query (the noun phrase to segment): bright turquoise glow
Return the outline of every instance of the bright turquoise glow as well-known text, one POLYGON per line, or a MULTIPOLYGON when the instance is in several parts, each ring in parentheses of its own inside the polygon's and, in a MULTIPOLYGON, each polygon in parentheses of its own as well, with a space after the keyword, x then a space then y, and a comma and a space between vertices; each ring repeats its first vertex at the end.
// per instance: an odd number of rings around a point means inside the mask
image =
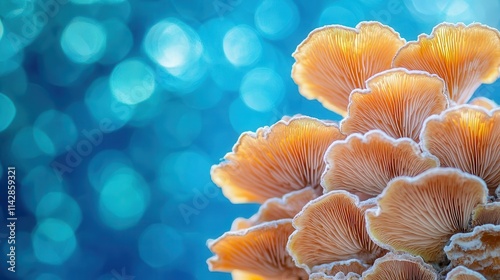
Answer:
POLYGON ((65 262, 73 253, 77 245, 73 229, 66 223, 58 219, 51 218, 40 221, 33 233, 32 238, 32 243, 35 256, 40 262, 53 265, 59 265, 65 262))
POLYGON ((106 47, 106 32, 101 24, 91 19, 79 17, 75 19, 65 28, 61 37, 61 47, 68 58, 75 62, 89 64, 95 62, 101 58, 106 47))
POLYGON ((148 99, 153 93, 155 89, 155 80, 154 71, 145 63, 139 59, 128 59, 115 66, 110 78, 110 85, 113 95, 117 101, 125 104, 132 105, 140 103, 148 99))
POLYGON ((16 108, 14 104, 9 97, 4 94, 0 93, 0 111, 2 116, 0 118, 0 132, 4 130, 9 127, 9 126, 13 120, 16 114, 16 108))

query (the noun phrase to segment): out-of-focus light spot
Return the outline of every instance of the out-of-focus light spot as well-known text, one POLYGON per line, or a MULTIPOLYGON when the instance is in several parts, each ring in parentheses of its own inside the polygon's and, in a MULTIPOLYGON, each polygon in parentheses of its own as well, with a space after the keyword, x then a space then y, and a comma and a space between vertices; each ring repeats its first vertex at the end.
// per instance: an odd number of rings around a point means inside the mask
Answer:
POLYGON ((132 47, 133 43, 133 37, 127 25, 122 22, 123 21, 113 19, 105 22, 103 24, 107 34, 107 42, 105 51, 102 58, 99 61, 99 63, 106 64, 113 64, 118 62, 124 58, 129 52, 132 47))
POLYGON ((3 56, 2 58, 3 53, 2 48, 2 42, 6 41, 8 39, 0 39, 0 76, 4 76, 11 73, 16 70, 20 69, 21 64, 24 60, 24 52, 17 52, 17 53, 10 56, 3 56))
POLYGON ((166 90, 173 94, 181 96, 191 92, 199 87, 204 80, 206 76, 207 67, 204 61, 200 60, 190 66, 189 70, 182 73, 177 73, 177 70, 169 70, 160 66, 157 66, 156 71, 156 79, 159 85, 166 90))
POLYGON ((71 146, 76 142, 78 135, 76 127, 71 117, 61 112, 54 110, 48 110, 40 115, 36 120, 34 124, 34 135, 37 143, 41 150, 48 154, 53 156, 65 151, 65 147, 71 146), (60 132, 64 130, 64 134, 60 132))
POLYGON ((351 1, 348 2, 344 1, 340 2, 330 6, 323 10, 319 18, 319 26, 334 24, 338 24, 351 27, 355 27, 365 16, 363 11, 355 2, 351 1))
POLYGON ((42 220, 45 218, 55 218, 59 219, 67 224, 74 230, 76 230, 80 224, 82 214, 79 206, 77 202, 71 197, 64 193, 60 192, 50 192, 45 195, 40 201, 37 206, 36 211, 36 216, 38 220, 42 220))
POLYGON ((122 168, 131 166, 131 162, 129 158, 123 152, 116 150, 102 150, 92 158, 88 166, 87 173, 90 184, 93 186, 95 190, 100 192, 106 180, 114 173, 118 170, 122 168))
POLYGON ((275 72, 271 69, 267 68, 256 68, 249 72, 243 79, 240 89, 240 95, 245 104, 252 109, 262 112, 270 111, 282 100, 284 93, 284 84, 282 78, 275 72))
POLYGON ((66 223, 58 219, 49 218, 39 222, 32 235, 32 243, 35 255, 39 262, 55 265, 59 265, 65 262, 73 253, 76 248, 77 244, 73 229, 66 223))
POLYGON ((82 5, 89 5, 99 3, 100 0, 71 0, 72 3, 82 5))
POLYGON ((61 182, 52 168, 44 165, 45 166, 37 166, 30 171, 22 181, 23 188, 21 188, 21 201, 28 209, 34 213, 36 213, 36 208, 38 204, 45 195, 50 192, 58 192, 62 191, 62 179, 61 182))
POLYGON ((4 32, 4 28, 1 18, 0 20, 0 40, 2 39, 4 32))
POLYGON ((458 21, 463 22, 468 24, 478 20, 476 15, 475 13, 476 11, 470 7, 470 6, 467 2, 462 0, 457 0, 459 1, 453 1, 453 3, 449 4, 446 10, 446 16, 445 20, 447 21, 454 22, 458 21))
POLYGON ((275 40, 282 39, 289 35, 297 28, 299 21, 299 14, 296 6, 291 0, 263 0, 255 12, 255 24, 258 30, 267 38, 275 40))
POLYGON ((178 201, 185 201, 201 191, 210 181, 210 176, 209 176, 211 164, 209 159, 206 155, 193 150, 187 150, 183 152, 173 153, 166 157, 160 166, 157 174, 161 174, 160 180, 162 189, 167 193, 169 197, 173 197, 178 201))
POLYGON ((0 112, 2 112, 2 116, 0 119, 0 132, 6 129, 12 122, 16 114, 16 108, 14 104, 9 97, 8 97, 4 94, 0 93, 0 112))
POLYGON ((261 42, 259 38, 255 32, 249 27, 245 25, 239 25, 234 27, 225 34, 223 41, 223 47, 226 58, 235 66, 247 66, 252 64, 258 60, 261 56, 262 48, 261 42))
POLYGON ((106 181, 101 191, 99 198, 99 211, 102 221, 108 226, 115 229, 120 230, 128 228, 136 224, 141 218, 149 203, 149 188, 143 178, 133 170, 129 168, 121 168, 113 173, 106 181))
POLYGON ((431 17, 443 14, 448 7, 451 1, 445 0, 405 0, 405 3, 409 10, 418 16, 422 20, 426 20, 426 18, 421 16, 428 16, 427 20, 432 20, 437 21, 440 19, 433 18, 431 17))
POLYGON ((242 133, 248 131, 255 131, 259 127, 263 126, 270 125, 281 118, 283 114, 277 112, 271 111, 262 113, 257 111, 250 108, 244 103, 242 99, 238 98, 230 105, 229 112, 229 119, 232 126, 234 130, 238 133, 242 133))
POLYGON ((139 59, 129 59, 115 66, 110 78, 110 85, 113 95, 116 99, 118 101, 125 104, 132 105, 142 102, 149 98, 153 93, 155 89, 155 81, 154 72, 149 66, 139 59))
POLYGON ((125 104, 116 100, 111 91, 109 85, 110 83, 108 77, 103 77, 95 80, 90 86, 85 95, 85 104, 94 118, 98 122, 111 121, 112 125, 112 130, 116 130, 124 126, 133 116, 135 109, 135 105, 131 105, 125 104))
POLYGON ((76 18, 66 26, 61 37, 61 47, 68 58, 77 63, 84 63, 88 64, 93 63, 100 59, 104 53, 106 46, 106 31, 99 22, 86 18, 76 18))
POLYGON ((147 264, 154 268, 162 267, 171 263, 183 254, 185 250, 183 242, 182 236, 173 229, 163 224, 152 224, 144 230, 139 238, 138 244, 138 248, 141 259, 147 264))
POLYGON ((15 136, 12 142, 11 149, 12 154, 16 156, 17 158, 22 159, 32 159, 41 155, 42 153, 41 149, 39 148, 35 139, 35 135, 33 127, 27 126, 20 130, 15 136))
POLYGON ((153 61, 168 69, 183 68, 194 63, 199 59, 203 49, 203 47, 197 33, 192 28, 181 21, 173 18, 169 18, 158 23, 151 27, 146 36, 144 42, 144 47, 147 54, 153 61))

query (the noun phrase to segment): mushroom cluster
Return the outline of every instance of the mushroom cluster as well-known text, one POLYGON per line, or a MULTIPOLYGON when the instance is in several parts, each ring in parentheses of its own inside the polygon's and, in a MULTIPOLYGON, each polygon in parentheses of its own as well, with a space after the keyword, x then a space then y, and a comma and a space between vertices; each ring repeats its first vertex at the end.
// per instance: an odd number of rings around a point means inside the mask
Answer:
POLYGON ((500 75, 500 33, 495 29, 477 23, 468 25, 443 23, 435 27, 430 35, 420 35, 417 41, 407 42, 393 29, 378 22, 361 22, 355 29, 333 25, 314 30, 296 49, 292 76, 303 96, 320 101, 323 106, 344 117, 339 123, 302 116, 285 117, 274 125, 258 129, 255 133, 244 133, 222 163, 212 167, 211 177, 232 203, 261 203, 258 213, 248 219, 236 218, 230 231, 217 239, 208 241, 208 247, 215 255, 208 260, 209 270, 231 272, 233 279, 367 279, 500 279, 500 107, 491 100, 481 97, 469 100, 481 84, 494 82, 500 75))

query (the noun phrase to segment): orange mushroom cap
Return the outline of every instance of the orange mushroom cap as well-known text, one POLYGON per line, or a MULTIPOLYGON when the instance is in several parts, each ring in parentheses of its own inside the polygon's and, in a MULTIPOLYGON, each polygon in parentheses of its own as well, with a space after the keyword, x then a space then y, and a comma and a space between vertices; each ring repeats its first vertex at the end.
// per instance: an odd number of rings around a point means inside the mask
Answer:
POLYGON ((446 279, 444 280, 487 280, 484 276, 479 273, 469 269, 463 266, 458 266, 456 267, 446 274, 446 279))
POLYGON ((322 176, 321 184, 326 192, 333 190, 345 190, 360 195, 361 200, 379 195, 387 185, 390 180, 399 176, 416 176, 424 171, 439 166, 437 158, 428 154, 423 154, 418 146, 415 142, 408 138, 396 139, 390 137, 381 131, 371 131, 364 135, 358 134, 353 134, 349 136, 344 140, 335 141, 328 149, 325 155, 325 159, 327 166, 325 171, 322 176))
POLYGON ((481 177, 486 183, 488 187, 490 195, 495 195, 495 190, 500 184, 500 151, 499 147, 500 139, 500 109, 489 111, 479 107, 470 105, 462 105, 445 110, 440 116, 432 116, 426 120, 420 137, 422 148, 438 158, 442 167, 454 167, 462 170, 468 173, 481 177))
POLYGON ((306 279, 308 274, 302 269, 295 266, 292 259, 286 250, 286 245, 289 236, 294 230, 291 219, 283 219, 278 221, 268 222, 243 230, 228 232, 215 240, 209 240, 207 245, 214 254, 207 262, 211 271, 222 271, 229 272, 236 271, 236 273, 245 272, 271 278, 282 277, 287 280, 290 277, 306 279))
POLYGON ((322 272, 316 272, 310 274, 309 280, 357 280, 361 278, 358 274, 352 273, 345 274, 341 272, 338 273, 334 275, 329 275, 322 272))
POLYGON ((476 98, 475 98, 468 103, 471 105, 473 105, 481 107, 487 110, 492 110, 499 107, 494 101, 484 97, 478 97, 476 98))
POLYGON ((362 274, 362 279, 367 280, 405 280, 409 279, 430 280, 437 280, 437 273, 432 267, 424 262, 421 258, 412 256, 408 254, 399 254, 389 253, 384 256, 376 260, 373 266, 362 274))
POLYGON ((336 275, 340 272, 346 275, 350 273, 354 273, 355 274, 360 275, 370 267, 357 259, 351 259, 344 261, 338 261, 327 264, 317 265, 319 266, 314 266, 311 270, 312 273, 317 272, 321 272, 332 276, 336 275))
POLYGON ((232 230, 244 229, 264 222, 288 218, 292 218, 310 201, 317 197, 316 193, 312 188, 308 187, 301 190, 288 193, 281 198, 271 198, 261 205, 257 213, 248 219, 239 218, 234 221, 232 226, 232 230))
POLYGON ((332 262, 356 259, 363 263, 372 263, 377 257, 385 252, 370 239, 366 230, 364 215, 366 209, 375 205, 368 201, 360 204, 357 197, 345 191, 332 191, 308 203, 301 212, 297 214, 293 220, 293 224, 296 229, 290 237, 287 247, 297 266, 302 267, 309 271, 315 266, 332 262))
POLYGON ((424 34, 420 35, 417 42, 409 42, 398 51, 393 62, 393 67, 402 67, 412 70, 423 70, 438 75, 445 80, 451 99, 459 104, 467 103, 474 92, 482 83, 491 83, 498 79, 500 63, 500 34, 496 29, 476 23, 466 26, 461 23, 457 24, 441 23, 434 28, 430 36, 424 34))
POLYGON ((443 248, 453 234, 468 230, 469 221, 473 210, 478 204, 486 202, 487 190, 483 181, 479 178, 456 169, 446 168, 433 168, 415 177, 400 177, 391 181, 377 200, 378 208, 366 211, 366 215, 368 232, 374 241, 384 248, 407 252, 422 257, 425 261, 434 262, 442 262, 445 258, 443 248))
POLYGON ((399 68, 385 71, 377 74, 366 81, 366 89, 356 89, 351 93, 347 117, 341 123, 341 130, 344 134, 365 133, 371 130, 380 129, 393 138, 408 137, 418 142, 422 125, 425 119, 434 114, 438 114, 448 108, 448 98, 445 92, 445 85, 443 80, 437 76, 421 71, 409 71, 405 69, 399 68))
POLYGON ((462 233, 458 233, 451 237, 450 242, 444 249, 448 258, 453 266, 461 265, 480 273, 488 279, 497 279, 500 274, 500 225, 485 224, 487 225, 476 226, 472 232, 462 233))
POLYGON ((472 226, 477 226, 487 224, 500 225, 500 202, 493 202, 491 203, 481 204, 476 207, 472 215, 472 226))
POLYGON ((379 72, 391 68, 392 59, 398 50, 405 42, 393 29, 378 22, 361 22, 354 29, 338 25, 331 25, 316 29, 299 45, 293 55, 296 61, 292 69, 292 78, 299 87, 300 93, 308 99, 318 99, 324 106, 340 115, 345 116, 351 91, 357 88, 363 88, 366 79, 379 72))
POLYGON ((226 154, 224 162, 212 167, 211 173, 212 179, 223 191, 224 195, 234 203, 246 203, 251 202, 264 203, 268 198, 280 197, 287 193, 310 186, 316 189, 321 194, 320 179, 325 167, 323 160, 324 152, 333 141, 345 138, 336 124, 321 121, 314 118, 300 116, 302 117, 292 117, 288 121, 282 120, 270 127, 261 128, 255 133, 243 133, 231 153, 226 154))

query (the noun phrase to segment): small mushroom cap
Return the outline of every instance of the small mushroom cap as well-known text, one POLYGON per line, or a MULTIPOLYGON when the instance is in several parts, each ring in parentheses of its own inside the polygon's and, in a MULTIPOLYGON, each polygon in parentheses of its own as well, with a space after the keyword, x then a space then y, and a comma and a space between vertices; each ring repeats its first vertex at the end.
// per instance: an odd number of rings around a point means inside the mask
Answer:
POLYGON ((355 194, 361 194, 361 199, 373 197, 379 195, 387 185, 390 180, 399 176, 415 176, 431 168, 437 167, 439 164, 437 158, 429 154, 423 154, 417 144, 412 140, 407 138, 395 139, 388 136, 381 131, 371 131, 364 135, 358 134, 353 134, 349 136, 344 140, 335 141, 328 149, 325 155, 325 159, 327 166, 325 171, 322 176, 321 184, 326 192, 334 190, 345 190, 355 194))
POLYGON ((289 193, 280 198, 272 198, 268 200, 263 204, 262 204, 257 213, 248 219, 239 218, 234 221, 232 226, 232 230, 244 229, 264 222, 288 218, 292 218, 310 201, 317 197, 316 193, 312 188, 308 187, 307 188, 289 193))
POLYGON ((322 272, 328 275, 332 276, 337 274, 341 272, 345 275, 350 273, 354 273, 360 275, 370 267, 357 259, 349 259, 351 260, 332 262, 332 263, 315 266, 311 269, 311 272, 322 272))
POLYGON ((423 70, 438 75, 445 80, 451 99, 459 104, 467 103, 474 92, 482 83, 493 83, 499 75, 500 59, 500 33, 495 29, 476 23, 466 26, 461 23, 457 24, 441 23, 434 28, 430 36, 424 34, 420 35, 417 42, 409 42, 398 51, 393 62, 393 67, 402 67, 412 70, 423 70))
POLYGON ((427 119, 422 130, 421 141, 422 148, 438 158, 442 167, 454 167, 474 175, 481 177, 486 183, 488 187, 490 195, 495 195, 495 190, 500 184, 500 151, 499 147, 500 139, 500 109, 489 111, 479 107, 470 105, 462 105, 445 110, 441 115, 432 116, 427 119))
POLYGON ((364 263, 370 264, 380 255, 386 252, 379 247, 370 239, 366 230, 364 215, 366 209, 373 206, 373 203, 367 202, 360 204, 357 197, 345 191, 334 191, 323 195, 307 204, 302 211, 297 214, 293 220, 293 224, 296 229, 294 233, 290 236, 287 247, 297 266, 302 267, 309 271, 315 266, 328 263, 353 259, 357 259, 364 263))
POLYGON ((378 128, 394 138, 408 137, 418 142, 423 122, 431 115, 440 113, 448 107, 448 97, 445 91, 445 85, 443 80, 437 76, 421 71, 409 71, 405 69, 399 68, 385 71, 375 75, 366 81, 367 90, 354 89, 350 97, 348 115, 341 123, 341 131, 345 134, 364 133, 378 128))
POLYGON ((283 279, 290 279, 288 277, 300 277, 307 278, 307 273, 303 270, 295 266, 292 259, 286 250, 286 245, 289 236, 294 230, 291 219, 283 219, 278 221, 268 222, 243 230, 228 232, 215 240, 209 240, 208 247, 216 256, 209 258, 207 262, 211 271, 218 271, 233 272, 235 270, 271 278, 276 277, 283 277, 283 279))
POLYGON ((476 226, 472 232, 462 233, 458 233, 451 237, 450 242, 444 249, 448 258, 453 266, 457 266, 461 265, 480 273, 488 279, 497 279, 500 275, 500 225, 496 225, 486 224, 487 225, 476 226))
POLYGON ((311 274, 310 275, 309 280, 356 280, 360 279, 360 275, 359 275, 355 273, 348 273, 347 275, 341 272, 338 273, 334 275, 330 275, 320 272, 316 272, 311 274))
POLYGON ((327 148, 333 141, 346 138, 340 132, 338 126, 332 123, 324 122, 314 118, 301 116, 291 118, 287 121, 282 120, 270 127, 261 128, 255 133, 245 133, 241 135, 233 150, 224 157, 226 161, 212 167, 211 173, 212 179, 223 191, 224 195, 234 203, 248 203, 252 202, 263 203, 269 198, 280 197, 287 193, 310 186, 314 188, 317 192, 321 193, 320 179, 325 167, 323 156, 327 148))
POLYGON ((458 266, 456 267, 446 274, 446 279, 444 280, 487 280, 484 276, 479 273, 469 269, 463 266, 458 266))
POLYGON ((453 234, 466 231, 473 210, 478 204, 486 202, 487 189, 483 181, 479 178, 456 169, 446 168, 433 168, 415 177, 400 177, 392 180, 377 201, 378 208, 367 211, 366 216, 368 230, 372 239, 385 248, 406 252, 420 256, 427 262, 440 262, 445 260, 443 249, 449 239, 453 234))
POLYGON ((481 204, 476 207, 472 215, 472 226, 477 226, 487 224, 500 225, 500 202, 493 202, 491 203, 481 204))
POLYGON ((362 279, 367 280, 405 280, 409 279, 430 280, 437 280, 437 273, 432 267, 424 262, 421 258, 412 256, 408 254, 399 254, 389 253, 384 256, 376 260, 373 266, 362 274, 362 279))
POLYGON ((476 98, 475 98, 468 103, 471 105, 473 105, 481 107, 487 110, 492 110, 499 107, 497 103, 494 102, 494 101, 484 97, 478 97, 476 98))
POLYGON ((353 89, 364 87, 366 79, 381 71, 391 68, 392 59, 398 50, 405 42, 393 29, 378 22, 360 22, 355 29, 337 25, 331 25, 316 29, 299 45, 293 55, 296 61, 292 69, 292 78, 299 87, 300 93, 308 99, 318 99, 324 106, 340 115, 345 116, 349 100, 349 95, 353 89))

